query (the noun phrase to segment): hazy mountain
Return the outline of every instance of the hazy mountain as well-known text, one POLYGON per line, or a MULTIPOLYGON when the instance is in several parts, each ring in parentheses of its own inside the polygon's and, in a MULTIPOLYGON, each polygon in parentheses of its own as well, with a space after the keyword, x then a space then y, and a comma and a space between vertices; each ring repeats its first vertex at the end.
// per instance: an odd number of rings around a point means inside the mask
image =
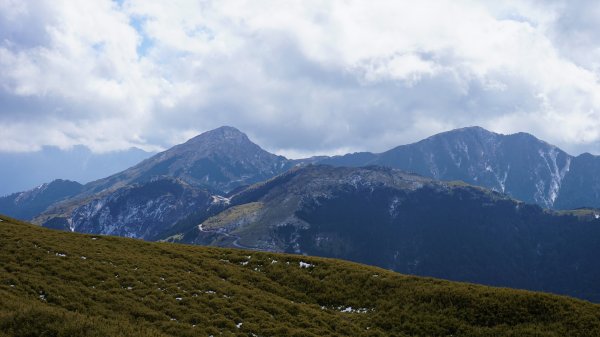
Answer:
POLYGON ((357 168, 335 168, 327 166, 311 166, 291 171, 267 182, 256 185, 232 197, 230 201, 232 207, 192 227, 176 239, 190 243, 286 252, 340 258, 378 266, 399 272, 493 285, 547 291, 600 301, 600 217, 600 213, 592 210, 580 211, 577 215, 547 211, 537 206, 516 201, 499 193, 459 183, 441 182, 391 169, 375 167, 357 168))
POLYGON ((55 147, 45 147, 38 152, 18 153, 0 153, 0 177, 4 177, 0 186, 0 197, 19 191, 24 191, 59 178, 86 183, 90 181, 102 178, 132 166, 154 154, 135 148, 124 151, 102 153, 94 153, 84 146, 76 146, 69 150, 62 150, 55 147))
POLYGON ((442 180, 459 180, 505 193, 517 199, 549 208, 600 207, 600 185, 597 181, 600 157, 585 155, 574 157, 556 147, 525 133, 503 135, 491 132, 479 127, 468 127, 438 134, 413 144, 403 145, 379 154, 365 153, 358 153, 328 158, 318 163, 340 166, 356 166, 376 165, 392 167, 442 180))
POLYGON ((55 180, 50 183, 43 184, 31 190, 12 194, 4 197, 0 197, 0 213, 7 214, 22 219, 31 219, 45 210, 51 205, 55 203, 73 196, 81 192, 84 186, 74 181, 60 180, 55 180))

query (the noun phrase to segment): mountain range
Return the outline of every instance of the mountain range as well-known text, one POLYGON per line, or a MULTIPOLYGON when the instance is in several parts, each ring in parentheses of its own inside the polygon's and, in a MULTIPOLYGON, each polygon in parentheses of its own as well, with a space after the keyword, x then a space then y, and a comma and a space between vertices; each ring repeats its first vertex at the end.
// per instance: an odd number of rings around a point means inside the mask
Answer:
POLYGON ((600 266, 597 261, 600 233, 600 213, 593 207, 600 207, 599 157, 587 154, 575 157, 528 134, 501 135, 476 127, 464 128, 436 135, 416 143, 397 147, 384 153, 357 153, 340 156, 292 160, 269 153, 250 141, 246 135, 233 127, 221 127, 198 136, 112 176, 82 185, 61 181, 48 184, 49 188, 19 193, 0 199, 0 212, 29 219, 43 226, 70 231, 199 244, 336 257, 370 264, 407 273, 495 285, 547 291, 600 301, 600 266), (574 211, 557 210, 582 208, 574 211))
POLYGON ((479 127, 468 127, 438 134, 413 144, 403 145, 379 154, 367 153, 357 153, 322 159, 318 163, 340 166, 351 166, 356 167, 370 165, 386 166, 416 173, 439 180, 459 180, 498 191, 525 202, 534 203, 546 208, 567 209, 582 207, 600 207, 600 181, 599 177, 600 157, 587 153, 575 157, 554 146, 542 141, 527 133, 504 135, 491 132, 479 127))

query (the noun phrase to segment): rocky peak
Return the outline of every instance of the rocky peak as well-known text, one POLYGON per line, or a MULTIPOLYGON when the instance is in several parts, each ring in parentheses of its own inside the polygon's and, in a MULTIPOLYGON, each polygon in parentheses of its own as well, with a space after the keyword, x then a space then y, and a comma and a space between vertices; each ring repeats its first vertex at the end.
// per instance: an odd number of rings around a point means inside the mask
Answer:
POLYGON ((235 128, 230 126, 221 126, 219 128, 205 132, 187 141, 185 144, 212 143, 226 142, 227 143, 242 143, 246 142, 251 143, 249 139, 246 134, 235 128))

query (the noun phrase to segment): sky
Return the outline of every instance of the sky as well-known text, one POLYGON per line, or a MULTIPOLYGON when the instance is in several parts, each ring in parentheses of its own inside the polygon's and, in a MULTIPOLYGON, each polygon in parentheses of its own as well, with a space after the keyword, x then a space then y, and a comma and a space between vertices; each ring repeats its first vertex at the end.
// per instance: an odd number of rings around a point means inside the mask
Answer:
POLYGON ((0 152, 32 152, 51 145, 65 150, 82 144, 98 154, 136 147, 149 151, 163 150, 200 133, 224 125, 235 126, 267 150, 293 158, 322 154, 340 154, 357 151, 383 151, 398 145, 414 142, 436 133, 460 127, 478 125, 499 133, 528 132, 573 154, 588 152, 600 155, 600 33, 600 1, 459 1, 352 1, 289 1, 93 0, 0 0, 0 152))

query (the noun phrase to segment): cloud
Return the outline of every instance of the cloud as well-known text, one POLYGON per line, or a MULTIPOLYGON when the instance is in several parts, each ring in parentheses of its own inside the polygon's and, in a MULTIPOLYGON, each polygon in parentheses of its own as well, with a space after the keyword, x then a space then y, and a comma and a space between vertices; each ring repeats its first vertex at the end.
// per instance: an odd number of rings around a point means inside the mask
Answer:
POLYGON ((235 125, 268 149, 284 154, 297 155, 364 150, 380 151, 455 127, 478 125, 503 133, 527 131, 569 150, 600 152, 600 90, 598 57, 600 52, 598 6, 594 2, 530 1, 498 2, 438 1, 417 4, 413 2, 309 1, 156 1, 138 0, 81 2, 40 0, 27 2, 0 0, 0 123, 5 126, 0 151, 32 151, 48 144, 68 148, 81 143, 100 153, 135 146, 149 150, 171 146, 195 134, 222 125, 235 125))

